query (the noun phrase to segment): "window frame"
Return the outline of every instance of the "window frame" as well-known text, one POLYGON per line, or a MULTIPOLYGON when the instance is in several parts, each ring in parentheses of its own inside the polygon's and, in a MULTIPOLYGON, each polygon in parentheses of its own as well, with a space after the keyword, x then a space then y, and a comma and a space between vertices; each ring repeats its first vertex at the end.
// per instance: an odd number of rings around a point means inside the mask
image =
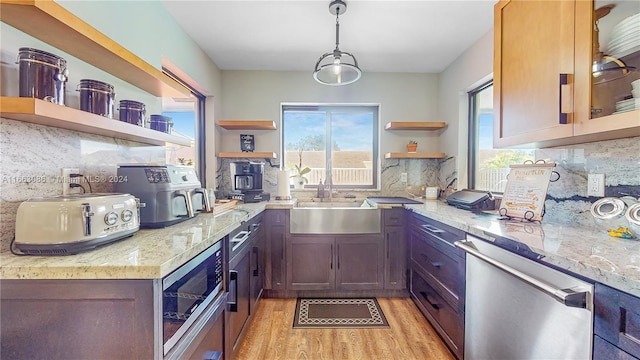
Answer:
POLYGON ((178 76, 165 67, 163 66, 162 70, 164 74, 176 81, 189 90, 196 100, 196 107, 195 105, 196 117, 194 127, 195 132, 194 137, 196 173, 199 175, 199 179, 203 187, 208 187, 206 176, 206 146, 205 142, 206 126, 206 96, 199 92, 192 86, 178 77, 178 76))
MULTIPOLYGON (((280 149, 282 156, 281 169, 285 168, 286 141, 284 136, 285 130, 284 113, 289 110, 325 111, 327 114, 326 130, 325 159, 326 168, 325 171, 325 180, 332 169, 331 154, 332 137, 330 119, 329 113, 332 111, 343 112, 360 108, 370 108, 374 112, 372 140, 372 185, 360 185, 350 184, 346 185, 332 184, 332 189, 355 190, 369 191, 380 189, 380 103, 306 103, 284 102, 280 104, 281 127, 280 132, 280 149)), ((305 184, 302 189, 314 189, 318 184, 305 184)))
POLYGON ((467 156, 468 162, 467 166, 468 178, 468 185, 469 189, 476 189, 476 173, 477 169, 476 154, 478 150, 478 124, 476 121, 477 110, 478 112, 476 97, 480 92, 494 85, 494 80, 491 79, 476 87, 468 92, 468 138, 467 136, 468 144, 468 149, 467 156))

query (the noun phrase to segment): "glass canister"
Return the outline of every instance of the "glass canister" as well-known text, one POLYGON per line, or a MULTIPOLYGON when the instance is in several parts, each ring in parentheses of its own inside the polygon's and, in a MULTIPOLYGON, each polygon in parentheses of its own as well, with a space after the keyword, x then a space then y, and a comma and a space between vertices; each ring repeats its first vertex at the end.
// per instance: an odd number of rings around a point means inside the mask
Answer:
POLYGON ((629 224, 625 215, 627 210, 627 206, 625 202, 618 198, 610 197, 606 197, 598 200, 592 204, 591 209, 595 224, 600 228, 608 232, 609 235, 614 237, 629 238, 634 237, 629 229, 629 224))
POLYGON ((119 120, 132 124, 144 127, 145 125, 145 115, 146 113, 145 104, 141 102, 130 100, 121 100, 119 103, 119 120))
POLYGON ((165 116, 161 115, 151 115, 150 118, 150 127, 155 130, 160 131, 167 133, 171 133, 171 130, 173 125, 172 118, 170 117, 165 116))
POLYGON ((77 89, 80 93, 80 109, 91 113, 111 118, 113 117, 115 97, 115 93, 113 85, 100 81, 88 79, 81 79, 77 89))
POLYGON ((29 97, 41 99, 54 103, 64 105, 64 101, 65 89, 68 76, 67 64, 64 58, 48 52, 32 48, 23 47, 19 49, 18 55, 19 73, 19 97, 29 97))

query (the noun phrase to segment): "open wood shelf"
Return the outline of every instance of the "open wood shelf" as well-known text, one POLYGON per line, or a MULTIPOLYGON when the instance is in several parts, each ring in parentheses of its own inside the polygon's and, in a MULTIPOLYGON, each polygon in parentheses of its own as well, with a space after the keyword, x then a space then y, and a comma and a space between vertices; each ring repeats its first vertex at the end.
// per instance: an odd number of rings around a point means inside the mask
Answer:
POLYGON ((190 95, 189 90, 165 74, 160 70, 146 62, 53 1, 49 0, 0 0, 0 20, 32 36, 74 56, 123 80, 153 95, 161 97, 184 98, 190 95))
POLYGON ((274 121, 264 120, 220 120, 217 124, 221 127, 228 130, 276 130, 276 125, 274 121))
POLYGON ((446 127, 446 122, 390 122, 385 125, 385 130, 437 130, 446 127))
POLYGON ((273 152, 220 152, 217 157, 224 158, 264 158, 273 159, 277 158, 277 154, 273 152))
POLYGON ((173 135, 101 116, 87 112, 38 99, 22 97, 0 97, 0 117, 60 128, 133 141, 153 145, 165 145, 169 143, 184 146, 190 146, 192 139, 173 135))
POLYGON ((438 159, 445 158, 445 153, 385 153, 385 159, 438 159))

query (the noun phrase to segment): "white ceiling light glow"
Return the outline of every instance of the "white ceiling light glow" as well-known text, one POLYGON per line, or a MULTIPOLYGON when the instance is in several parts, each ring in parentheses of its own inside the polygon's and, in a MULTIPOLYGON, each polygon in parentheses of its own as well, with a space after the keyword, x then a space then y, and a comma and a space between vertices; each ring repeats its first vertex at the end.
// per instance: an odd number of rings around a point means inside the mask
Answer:
POLYGON ((334 50, 326 53, 320 57, 315 66, 313 76, 315 80, 322 84, 337 86, 350 84, 360 79, 362 73, 359 67, 355 56, 350 53, 339 50, 339 15, 346 13, 347 6, 345 2, 341 0, 332 0, 329 6, 329 10, 331 14, 336 15, 336 46, 334 50))

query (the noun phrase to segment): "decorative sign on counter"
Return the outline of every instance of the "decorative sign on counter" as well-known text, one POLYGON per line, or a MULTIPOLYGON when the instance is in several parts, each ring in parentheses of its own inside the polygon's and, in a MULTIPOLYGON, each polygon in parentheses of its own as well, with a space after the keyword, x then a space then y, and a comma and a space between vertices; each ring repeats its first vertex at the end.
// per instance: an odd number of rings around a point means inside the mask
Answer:
POLYGON ((254 135, 242 134, 240 135, 240 139, 241 151, 244 152, 253 152, 255 149, 254 139, 254 135))
POLYGON ((553 170, 557 164, 553 163, 540 163, 536 164, 525 164, 511 165, 506 187, 503 196, 499 211, 500 215, 515 218, 521 218, 533 221, 541 221, 543 216, 544 203, 552 173, 558 174, 553 170))

